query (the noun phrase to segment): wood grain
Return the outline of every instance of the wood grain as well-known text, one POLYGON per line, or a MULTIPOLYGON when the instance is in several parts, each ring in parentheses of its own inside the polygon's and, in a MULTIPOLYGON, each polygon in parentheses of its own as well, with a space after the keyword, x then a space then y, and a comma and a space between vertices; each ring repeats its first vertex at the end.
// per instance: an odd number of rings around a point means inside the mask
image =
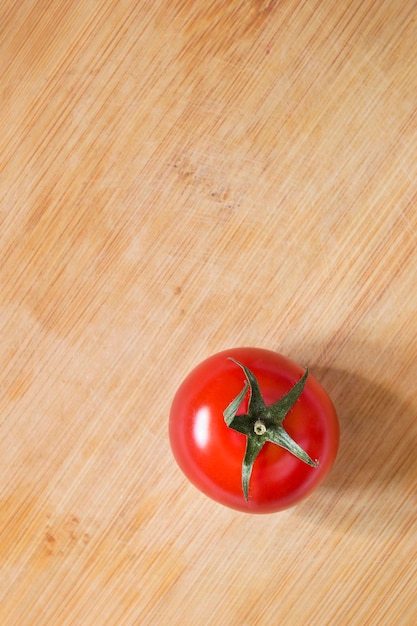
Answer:
POLYGON ((417 621, 417 541, 416 250, 417 216, 417 3, 320 0, 142 1, 98 0, 94 2, 3 0, 0 9, 0 77, 2 112, 0 119, 0 363, 0 622, 5 625, 218 625, 238 626, 411 625, 417 621), (342 439, 337 463, 323 486, 298 507, 273 516, 249 516, 230 511, 208 500, 187 483, 172 459, 167 438, 167 420, 171 399, 180 381, 198 361, 219 350, 236 345, 256 345, 280 351, 309 366, 334 399, 341 419, 342 439))

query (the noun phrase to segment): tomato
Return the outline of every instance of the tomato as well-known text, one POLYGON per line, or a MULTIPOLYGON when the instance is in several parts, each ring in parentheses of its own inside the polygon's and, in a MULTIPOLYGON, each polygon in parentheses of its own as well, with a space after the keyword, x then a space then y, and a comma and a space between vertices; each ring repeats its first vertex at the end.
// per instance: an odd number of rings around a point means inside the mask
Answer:
POLYGON ((171 408, 169 422, 169 436, 173 455, 187 478, 201 491, 219 503, 240 511, 256 513, 271 513, 293 506, 308 495, 327 475, 336 457, 339 440, 339 425, 334 405, 321 385, 307 370, 279 353, 259 348, 244 347, 231 349, 213 355, 198 365, 185 379, 176 392, 171 408))

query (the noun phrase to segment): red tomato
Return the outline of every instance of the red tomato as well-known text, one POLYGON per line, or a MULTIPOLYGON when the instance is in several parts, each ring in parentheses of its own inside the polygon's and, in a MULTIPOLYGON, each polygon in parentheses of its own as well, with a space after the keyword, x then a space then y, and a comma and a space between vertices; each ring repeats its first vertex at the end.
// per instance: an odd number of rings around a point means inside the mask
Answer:
POLYGON ((335 409, 325 390, 306 370, 287 358, 273 351, 256 348, 236 348, 215 354, 201 363, 187 376, 178 389, 170 410, 169 431, 171 447, 176 461, 189 480, 204 493, 221 504, 243 512, 270 513, 290 507, 304 498, 324 479, 336 457, 339 439, 339 425, 335 409), (283 447, 272 442, 276 428, 283 437, 283 447), (281 420, 277 427, 271 415, 275 406, 281 420), (294 444, 295 453, 287 450, 294 444), (298 453, 303 456, 303 461, 296 457, 298 453))

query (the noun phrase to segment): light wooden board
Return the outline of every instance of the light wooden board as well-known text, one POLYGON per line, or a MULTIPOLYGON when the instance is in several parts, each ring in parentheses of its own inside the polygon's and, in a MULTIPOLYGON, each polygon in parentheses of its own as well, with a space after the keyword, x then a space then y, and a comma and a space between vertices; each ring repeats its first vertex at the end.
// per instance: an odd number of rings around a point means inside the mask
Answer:
POLYGON ((409 625, 417 621, 417 408, 416 385, 417 73, 417 3, 362 0, 198 0, 2 1, 0 8, 0 295, 0 621, 2 625, 219 625, 236 626, 409 625), (188 371, 211 353, 240 344, 273 348, 309 366, 331 394, 341 417, 342 437, 337 463, 323 486, 299 506, 277 515, 253 516, 236 513, 205 498, 186 481, 172 459, 167 438, 167 421, 172 394, 188 371))

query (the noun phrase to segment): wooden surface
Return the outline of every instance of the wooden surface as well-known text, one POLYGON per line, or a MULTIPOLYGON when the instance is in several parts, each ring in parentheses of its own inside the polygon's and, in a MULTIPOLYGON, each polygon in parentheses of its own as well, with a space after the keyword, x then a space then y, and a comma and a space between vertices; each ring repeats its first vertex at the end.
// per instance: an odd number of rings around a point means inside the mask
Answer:
POLYGON ((0 621, 1 625, 188 625, 192 626, 407 625, 417 621, 417 399, 416 394, 417 68, 417 3, 362 0, 116 1, 3 0, 0 9, 0 218, 1 222, 0 305, 0 621), (331 395, 341 416, 342 440, 337 463, 322 487, 299 506, 277 515, 253 516, 236 513, 205 498, 186 481, 172 459, 167 438, 167 420, 172 396, 188 370, 215 351, 238 345, 255 345, 277 350, 309 366, 331 395))

